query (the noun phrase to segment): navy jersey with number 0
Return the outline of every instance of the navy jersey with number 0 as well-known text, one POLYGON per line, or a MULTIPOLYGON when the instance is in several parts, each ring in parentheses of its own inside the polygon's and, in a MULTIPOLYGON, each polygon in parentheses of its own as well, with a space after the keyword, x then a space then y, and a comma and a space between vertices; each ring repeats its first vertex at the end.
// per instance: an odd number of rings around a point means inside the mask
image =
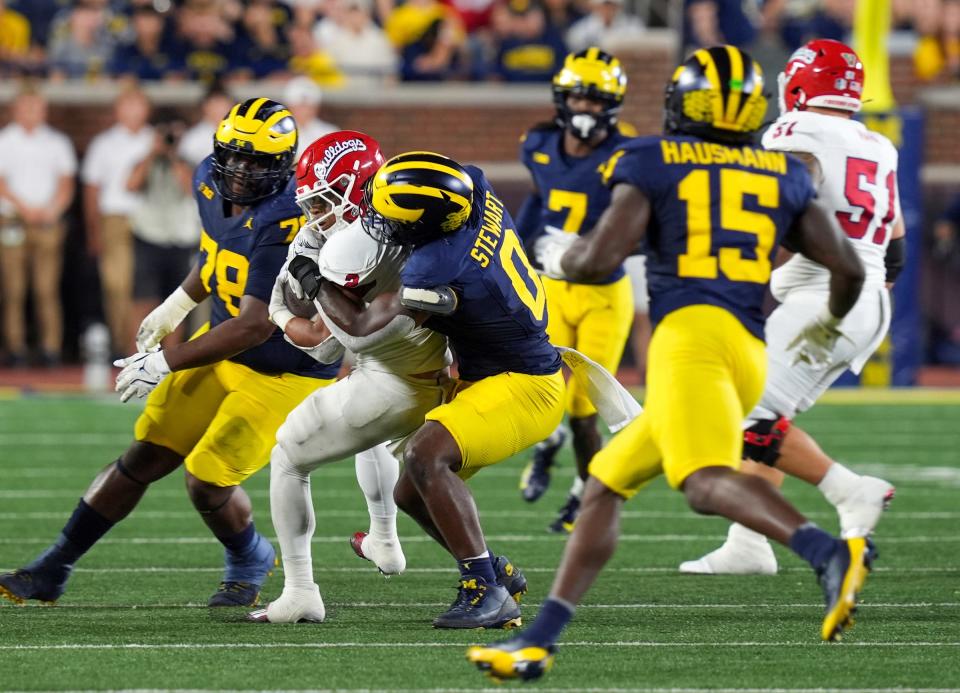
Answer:
MULTIPOLYGON (((212 157, 208 157, 197 168, 194 174, 193 187, 202 223, 199 262, 201 280, 211 295, 211 327, 238 315, 242 296, 249 295, 269 304, 273 285, 286 258, 287 247, 301 226, 301 212, 294 198, 295 180, 292 176, 284 191, 258 202, 236 216, 227 216, 231 210, 215 189, 211 179, 212 157)), ((287 372, 317 378, 334 378, 339 370, 339 363, 329 365, 321 364, 285 341, 282 332, 277 328, 264 343, 229 359, 262 373, 271 374, 287 372)))
POLYGON ((404 287, 416 288, 451 287, 458 296, 458 307, 452 315, 431 317, 424 325, 447 336, 458 357, 460 378, 471 381, 506 372, 540 375, 556 373, 561 364, 558 351, 550 343, 546 334, 547 314, 545 293, 537 275, 526 258, 512 220, 479 168, 465 166, 474 183, 474 214, 466 225, 454 233, 415 249, 408 259, 401 276, 404 287))
POLYGON ((782 238, 816 193, 804 163, 788 154, 749 147, 732 147, 688 137, 646 137, 629 142, 612 157, 606 174, 610 187, 622 182, 637 186, 651 202, 651 218, 647 233, 647 273, 651 319, 656 323, 670 312, 690 304, 709 304, 725 308, 736 316, 752 334, 762 339, 765 319, 761 310, 766 286, 770 279, 772 259, 782 238))
MULTIPOLYGON (((530 172, 536 188, 542 200, 538 222, 535 229, 520 231, 528 248, 532 239, 541 234, 547 225, 572 233, 584 233, 592 230, 610 202, 610 191, 604 184, 602 174, 603 167, 616 150, 631 139, 615 129, 590 155, 583 157, 568 156, 563 150, 564 131, 557 127, 533 128, 525 136, 521 144, 521 160, 530 172)), ((599 284, 613 283, 625 275, 621 266, 599 284)))

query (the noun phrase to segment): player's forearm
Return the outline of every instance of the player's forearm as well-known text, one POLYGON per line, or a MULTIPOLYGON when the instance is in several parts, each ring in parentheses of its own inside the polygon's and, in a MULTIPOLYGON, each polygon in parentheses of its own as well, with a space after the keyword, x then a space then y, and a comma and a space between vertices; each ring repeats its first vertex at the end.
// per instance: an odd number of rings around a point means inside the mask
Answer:
POLYGON ((360 337, 368 336, 384 328, 396 317, 406 312, 401 305, 397 293, 382 294, 367 306, 353 301, 344 295, 342 291, 330 282, 322 281, 318 298, 328 319, 349 335, 360 337))
POLYGON ((180 286, 195 302, 200 303, 210 295, 204 286, 200 277, 200 267, 195 261, 187 276, 183 281, 180 286))
POLYGON ((848 245, 839 256, 839 260, 834 267, 830 268, 830 284, 829 307, 831 314, 841 319, 851 310, 858 300, 865 278, 864 269, 854 250, 848 245))
POLYGON ((580 238, 566 252, 561 261, 561 266, 565 277, 572 281, 588 283, 599 281, 607 277, 622 263, 623 259, 614 256, 609 252, 602 252, 597 243, 580 238))
MULTIPOLYGON (((164 352, 168 365, 172 371, 181 370, 212 364, 229 358, 257 346, 267 340, 276 328, 267 318, 266 305, 259 301, 262 311, 245 312, 234 318, 224 321, 196 339, 179 344, 164 352)), ((245 302, 251 297, 244 297, 245 302)))

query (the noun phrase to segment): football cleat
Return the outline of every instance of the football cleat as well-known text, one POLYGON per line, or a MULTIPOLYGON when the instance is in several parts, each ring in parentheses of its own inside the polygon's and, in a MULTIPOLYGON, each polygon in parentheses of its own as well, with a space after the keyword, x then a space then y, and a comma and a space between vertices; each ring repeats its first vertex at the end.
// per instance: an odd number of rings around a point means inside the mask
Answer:
POLYGON ((359 558, 373 562, 384 577, 400 574, 404 571, 406 564, 405 557, 398 540, 394 541, 386 541, 375 539, 366 532, 358 531, 350 538, 350 546, 359 558))
POLYGON ((681 563, 678 572, 685 574, 716 575, 777 575, 778 563, 772 547, 768 541, 744 543, 729 540, 713 551, 698 559, 681 563))
POLYGON ((254 547, 245 554, 240 560, 229 551, 226 552, 226 564, 224 578, 217 590, 208 600, 207 607, 256 606, 259 602, 259 594, 264 583, 279 563, 272 545, 262 535, 258 535, 257 542, 254 547))
POLYGON ((844 539, 867 536, 872 532, 878 522, 883 511, 888 509, 895 495, 895 489, 889 482, 875 477, 862 476, 857 491, 853 495, 836 506, 840 521, 841 535, 844 539))
POLYGON ((510 562, 506 556, 498 556, 493 559, 493 565, 494 571, 500 584, 505 587, 508 592, 517 604, 520 604, 522 597, 527 591, 527 581, 522 571, 510 562))
POLYGON ((836 549, 827 562, 817 571, 818 581, 823 590, 826 606, 826 612, 822 625, 821 636, 824 641, 839 641, 845 629, 851 628, 854 624, 853 616, 856 610, 858 596, 877 553, 873 544, 869 539, 858 537, 838 541, 836 549))
POLYGON ((538 679, 552 667, 557 647, 553 645, 543 647, 526 640, 522 636, 505 641, 484 646, 474 646, 467 649, 466 658, 493 679, 498 682, 504 679, 521 679, 527 681, 538 679))
POLYGON ((534 448, 533 458, 524 470, 520 482, 520 488, 524 501, 533 502, 539 499, 548 489, 551 479, 551 468, 554 464, 556 455, 562 447, 567 437, 567 433, 562 427, 558 427, 547 439, 537 444, 534 448))
POLYGON ((579 510, 580 504, 580 498, 569 494, 566 504, 559 509, 557 518, 548 526, 548 531, 561 534, 568 534, 572 533, 579 510))
POLYGON ((436 628, 463 629, 482 628, 498 628, 508 629, 521 626, 521 614, 518 606, 505 587, 498 584, 489 584, 480 576, 462 576, 458 588, 458 596, 448 611, 435 618, 432 625, 436 628))
POLYGON ((263 623, 322 623, 325 618, 325 607, 318 587, 315 583, 311 589, 291 589, 285 588, 279 598, 269 603, 266 607, 249 613, 246 618, 251 621, 263 623))
POLYGON ((28 600, 37 600, 44 603, 53 604, 64 593, 71 570, 69 567, 62 567, 58 570, 43 570, 36 568, 29 568, 19 569, 0 575, 0 596, 16 604, 23 604, 28 600))

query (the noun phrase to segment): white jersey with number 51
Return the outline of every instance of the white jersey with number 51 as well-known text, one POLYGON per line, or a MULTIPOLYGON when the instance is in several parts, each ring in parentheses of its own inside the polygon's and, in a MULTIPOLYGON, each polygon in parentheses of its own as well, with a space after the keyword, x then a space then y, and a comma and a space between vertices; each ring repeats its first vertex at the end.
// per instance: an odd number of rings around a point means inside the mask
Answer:
MULTIPOLYGON (((811 154, 819 163, 823 179, 818 183, 819 199, 834 215, 839 225, 856 249, 866 271, 865 289, 881 287, 885 281, 884 257, 891 235, 900 215, 897 175, 898 152, 886 137, 869 130, 859 121, 807 111, 791 111, 780 116, 762 137, 762 144, 766 149, 811 154)), ((771 291, 780 302, 787 293, 796 290, 829 290, 829 272, 822 266, 796 253, 786 264, 774 271, 771 281, 771 291)))

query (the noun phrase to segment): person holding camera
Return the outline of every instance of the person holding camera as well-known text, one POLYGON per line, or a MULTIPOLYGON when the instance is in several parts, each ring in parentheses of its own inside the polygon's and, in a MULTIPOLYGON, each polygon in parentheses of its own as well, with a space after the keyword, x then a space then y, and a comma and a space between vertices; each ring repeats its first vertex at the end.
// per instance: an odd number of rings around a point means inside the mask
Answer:
MULTIPOLYGON (((200 236, 200 225, 191 194, 192 166, 177 153, 186 126, 182 120, 162 117, 156 125, 153 145, 146 157, 134 167, 127 184, 128 190, 140 194, 142 201, 131 217, 134 246, 133 314, 129 324, 139 325, 147 314, 176 289, 189 271, 200 236)), ((183 340, 182 328, 167 338, 175 343, 183 340)))

